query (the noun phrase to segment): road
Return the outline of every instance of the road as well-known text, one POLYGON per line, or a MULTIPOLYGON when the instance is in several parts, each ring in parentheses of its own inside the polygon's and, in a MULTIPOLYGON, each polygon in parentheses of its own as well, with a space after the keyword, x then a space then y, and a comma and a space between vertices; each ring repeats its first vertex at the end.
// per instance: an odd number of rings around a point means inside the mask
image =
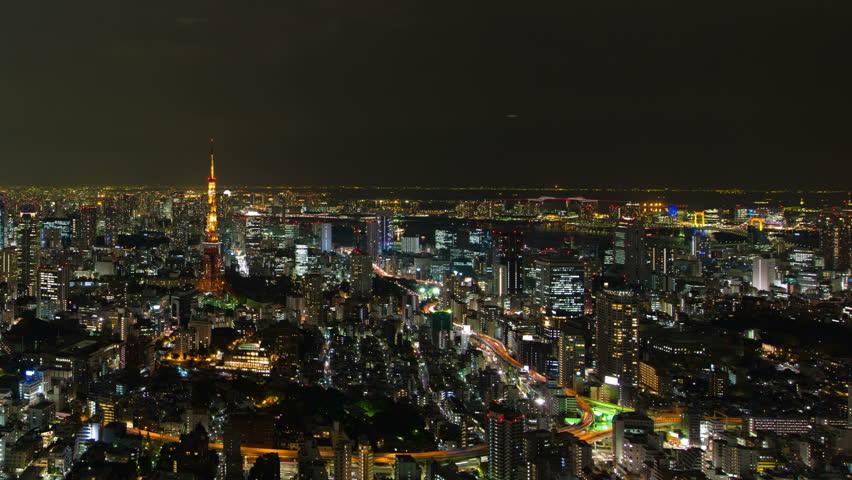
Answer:
MULTIPOLYGON (((594 420, 595 414, 588 401, 577 394, 577 392, 569 388, 565 388, 565 394, 576 397, 579 406, 583 413, 581 420, 579 423, 562 428, 558 431, 571 433, 580 438, 580 433, 585 431, 594 420)), ((524 369, 524 365, 512 356, 501 341, 482 333, 472 332, 470 337, 477 340, 487 347, 505 362, 520 370, 524 369)), ((545 383, 547 380, 545 376, 533 370, 529 370, 528 375, 531 380, 537 383, 545 383)))

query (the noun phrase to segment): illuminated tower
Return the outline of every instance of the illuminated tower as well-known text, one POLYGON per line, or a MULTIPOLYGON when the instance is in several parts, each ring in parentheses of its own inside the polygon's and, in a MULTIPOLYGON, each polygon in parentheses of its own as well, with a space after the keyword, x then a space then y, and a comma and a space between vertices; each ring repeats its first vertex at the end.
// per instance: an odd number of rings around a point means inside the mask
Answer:
POLYGON ((212 145, 213 139, 211 139, 210 160, 210 174, 208 178, 208 207, 206 233, 205 241, 203 243, 204 249, 203 270, 197 286, 202 292, 219 296, 224 290, 225 284, 222 269, 222 263, 220 255, 220 245, 217 226, 218 222, 217 216, 216 183, 214 167, 214 150, 212 145))

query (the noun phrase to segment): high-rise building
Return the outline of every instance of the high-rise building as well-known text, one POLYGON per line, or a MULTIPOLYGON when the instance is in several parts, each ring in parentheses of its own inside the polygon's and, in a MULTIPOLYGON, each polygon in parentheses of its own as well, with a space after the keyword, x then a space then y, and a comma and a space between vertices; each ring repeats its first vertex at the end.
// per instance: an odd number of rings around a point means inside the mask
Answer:
POLYGON ((36 274, 36 280, 37 314, 40 318, 47 319, 53 319, 56 313, 67 310, 69 279, 69 266, 52 267, 44 265, 37 267, 36 274))
POLYGON ((451 230, 435 230, 435 248, 438 250, 448 250, 456 246, 456 232, 451 230))
POLYGON ((252 275, 261 275, 264 269, 264 259, 261 251, 263 237, 262 232, 266 217, 257 211, 252 210, 247 212, 244 218, 245 224, 245 235, 244 248, 248 273, 252 275))
POLYGON ((538 306, 544 309, 546 314, 566 316, 582 316, 585 308, 584 265, 576 259, 568 257, 543 257, 535 260, 533 266, 535 281, 535 298, 538 306))
POLYGON ((617 379, 619 384, 630 385, 635 385, 637 376, 638 360, 638 326, 639 304, 638 298, 631 292, 627 291, 605 290, 600 293, 597 303, 596 314, 596 327, 597 371, 601 377, 611 377, 617 379))
POLYGON ((633 220, 623 219, 615 226, 613 245, 613 263, 624 273, 627 284, 647 286, 650 279, 650 267, 646 257, 645 240, 645 229, 640 219, 633 220))
POLYGON ((96 206, 83 206, 80 210, 80 216, 77 225, 77 238, 78 244, 81 249, 89 249, 95 245, 97 237, 98 211, 96 206))
POLYGON ((825 258, 825 268, 831 270, 843 270, 849 268, 852 263, 852 216, 841 213, 828 213, 822 215, 819 220, 819 225, 820 247, 825 258))
POLYGON ((322 275, 313 273, 315 274, 309 274, 304 277, 305 305, 305 320, 308 324, 315 325, 320 323, 324 301, 323 292, 324 281, 322 275))
POLYGON ((337 441, 333 447, 334 455, 334 476, 335 480, 341 479, 344 480, 351 480, 353 472, 352 457, 353 453, 352 444, 348 439, 343 438, 337 441))
POLYGON ((74 234, 75 222, 72 218, 50 217, 42 219, 42 232, 41 236, 42 244, 45 248, 51 249, 62 248, 69 245, 73 239, 74 234))
POLYGON ((775 277, 775 260, 759 257, 754 257, 752 265, 753 286, 758 291, 769 291, 774 283, 775 277))
POLYGON ((308 245, 300 244, 295 246, 295 274, 298 276, 303 276, 308 273, 309 259, 309 252, 308 245))
POLYGON ((361 250, 354 250, 350 256, 350 296, 358 298, 369 298, 372 293, 372 282, 373 270, 372 257, 368 252, 361 250))
POLYGON ((585 332, 566 326, 561 330, 558 342, 559 382, 561 386, 578 390, 581 386, 585 378, 586 358, 586 343, 585 332))
POLYGON ((392 252, 395 238, 393 212, 378 212, 374 220, 367 223, 367 250, 373 258, 377 259, 392 252))
POLYGON ((505 295, 517 295, 523 293, 523 271, 522 267, 523 255, 523 232, 515 231, 510 232, 494 232, 494 266, 500 266, 500 283, 505 291, 505 295))
POLYGON ((328 223, 320 223, 320 248, 322 253, 327 253, 332 252, 332 224, 328 223))
POLYGON ((356 476, 357 480, 373 480, 374 476, 374 465, 375 467, 374 453, 371 445, 362 439, 362 442, 358 449, 358 467, 356 476))
POLYGON ((221 245, 219 241, 217 207, 215 170, 214 169, 214 150, 211 142, 210 155, 210 173, 208 179, 206 230, 205 240, 203 243, 204 253, 202 273, 196 287, 202 292, 213 295, 220 295, 224 292, 225 286, 221 256, 221 245))
POLYGON ((15 248, 11 247, 7 247, 0 250, 0 278, 11 285, 16 284, 18 265, 17 252, 15 248))
POLYGON ((406 235, 402 237, 402 252, 409 254, 419 254, 421 249, 420 240, 420 236, 416 235, 406 235))
POLYGON ((488 468, 487 479, 492 480, 521 480, 524 476, 524 438, 525 420, 524 416, 513 410, 494 405, 487 416, 488 468))
POLYGON ((38 265, 40 253, 39 225, 37 221, 38 209, 35 205, 25 205, 20 207, 18 222, 16 229, 16 250, 18 262, 19 294, 32 296, 36 294, 36 269, 38 265))

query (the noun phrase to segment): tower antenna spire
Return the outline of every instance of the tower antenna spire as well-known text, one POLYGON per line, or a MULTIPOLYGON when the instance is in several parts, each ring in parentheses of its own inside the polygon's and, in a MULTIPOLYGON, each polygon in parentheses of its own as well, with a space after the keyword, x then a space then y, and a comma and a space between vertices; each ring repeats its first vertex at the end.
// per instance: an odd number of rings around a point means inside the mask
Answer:
POLYGON ((206 294, 220 295, 224 292, 225 283, 223 275, 218 229, 216 189, 216 182, 214 166, 214 138, 210 138, 210 174, 207 180, 207 200, 206 237, 204 243, 204 257, 202 274, 197 284, 197 288, 206 294))
POLYGON ((215 140, 214 138, 210 138, 210 178, 215 178, 214 169, 214 144, 215 140))

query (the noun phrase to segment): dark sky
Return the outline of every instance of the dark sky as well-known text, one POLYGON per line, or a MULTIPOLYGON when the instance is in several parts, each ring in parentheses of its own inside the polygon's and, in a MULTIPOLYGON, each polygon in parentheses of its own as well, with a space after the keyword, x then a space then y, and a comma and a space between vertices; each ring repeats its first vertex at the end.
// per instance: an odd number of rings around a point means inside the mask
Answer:
POLYGON ((203 183, 208 137, 217 137, 222 184, 594 185, 829 186, 848 188, 852 162, 852 61, 852 1, 774 1, 428 0, 54 1, 25 0, 0 2, 0 183, 203 183))

